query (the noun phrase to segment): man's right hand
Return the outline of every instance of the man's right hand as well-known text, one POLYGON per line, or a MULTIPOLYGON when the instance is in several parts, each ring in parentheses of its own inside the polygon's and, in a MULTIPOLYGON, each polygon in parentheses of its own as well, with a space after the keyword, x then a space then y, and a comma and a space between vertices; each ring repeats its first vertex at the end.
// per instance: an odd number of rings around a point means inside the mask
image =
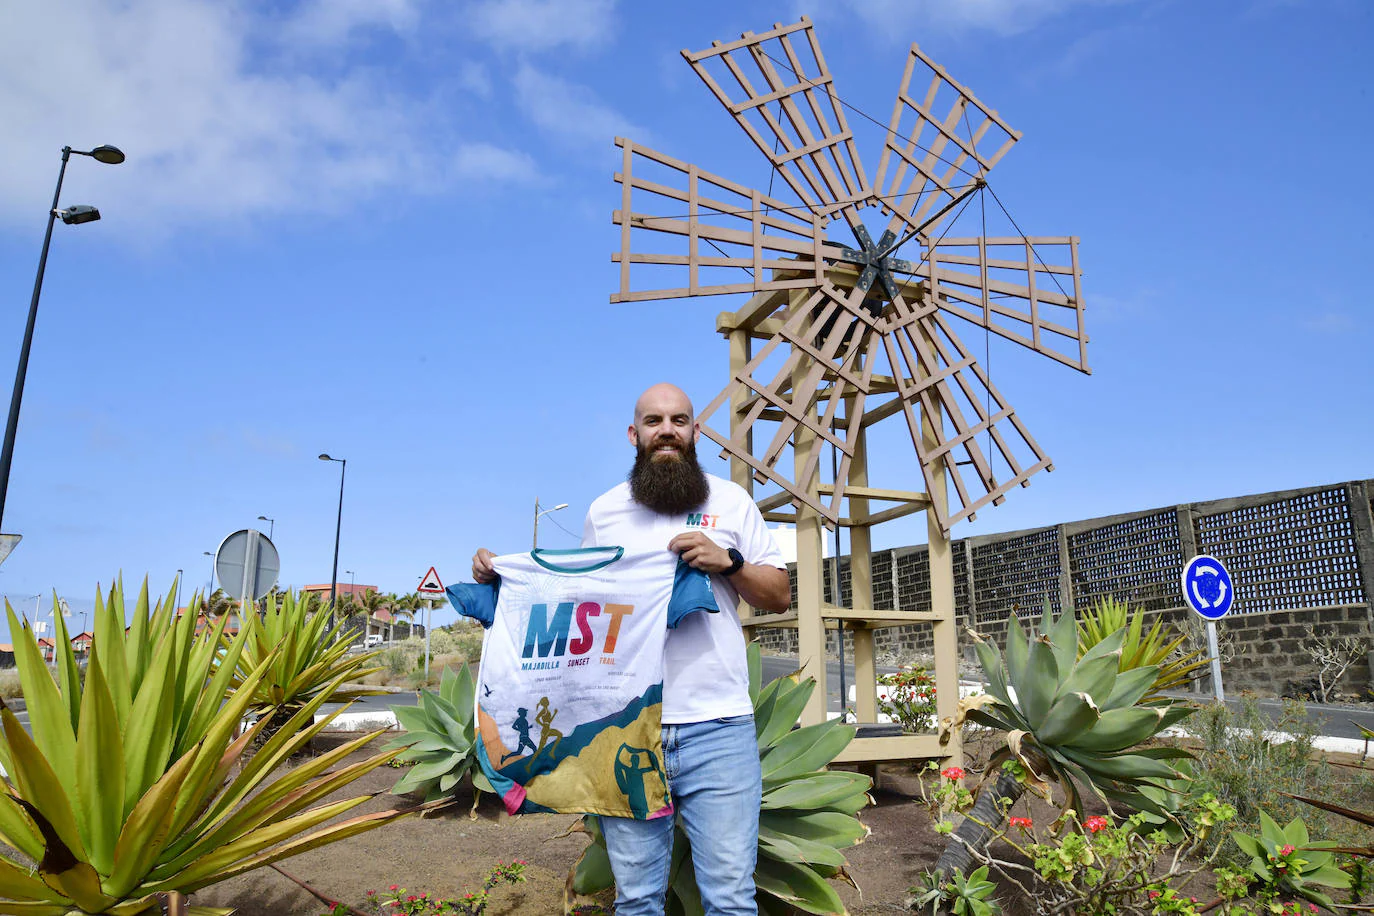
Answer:
POLYGON ((475 582, 486 584, 495 581, 497 577, 492 561, 496 555, 484 548, 478 548, 472 559, 472 576, 475 582))

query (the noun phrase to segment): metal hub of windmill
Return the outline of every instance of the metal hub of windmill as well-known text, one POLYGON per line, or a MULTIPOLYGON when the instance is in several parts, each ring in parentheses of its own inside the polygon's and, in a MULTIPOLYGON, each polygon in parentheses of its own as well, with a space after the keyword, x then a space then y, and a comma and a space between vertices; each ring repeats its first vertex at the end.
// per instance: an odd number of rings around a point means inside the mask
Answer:
POLYGON ((1076 237, 951 236, 950 229, 973 200, 986 208, 988 174, 1021 136, 913 44, 882 143, 876 178, 869 180, 840 98, 809 19, 682 55, 772 165, 768 192, 757 190, 622 138, 621 205, 612 218, 621 231, 617 302, 746 293, 765 340, 700 415, 703 432, 762 481, 836 525, 858 431, 898 414, 904 419, 929 492, 948 481, 953 492, 933 506, 944 531, 1052 465, 957 331, 955 319, 1088 373, 1076 237), (831 487, 816 487, 820 453, 828 442, 840 456, 831 487), (711 416, 728 404, 735 420, 728 436, 710 427, 711 416), (874 207, 887 221, 875 242, 862 216, 874 207), (842 219, 855 242, 843 245, 826 235, 842 219))

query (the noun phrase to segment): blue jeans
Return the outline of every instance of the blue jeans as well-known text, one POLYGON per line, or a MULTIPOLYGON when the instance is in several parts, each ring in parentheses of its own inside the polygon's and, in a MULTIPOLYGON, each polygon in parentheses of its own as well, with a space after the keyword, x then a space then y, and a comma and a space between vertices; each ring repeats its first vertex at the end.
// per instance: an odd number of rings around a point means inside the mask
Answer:
POLYGON ((663 727, 664 762, 676 815, 644 821, 607 817, 600 818, 617 887, 615 916, 663 916, 676 817, 680 820, 690 843, 693 865, 706 916, 756 916, 754 874, 756 862, 761 794, 761 773, 753 716, 748 715, 663 727))

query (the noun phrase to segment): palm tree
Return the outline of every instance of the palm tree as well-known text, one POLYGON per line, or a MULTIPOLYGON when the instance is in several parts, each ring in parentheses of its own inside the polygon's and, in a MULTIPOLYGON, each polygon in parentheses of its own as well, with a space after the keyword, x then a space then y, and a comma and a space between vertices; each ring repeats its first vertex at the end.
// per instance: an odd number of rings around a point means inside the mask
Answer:
MULTIPOLYGON (((393 608, 394 596, 379 594, 376 590, 368 589, 357 602, 360 610, 365 611, 369 619, 378 614, 381 610, 393 608)), ((387 627, 387 643, 391 642, 393 624, 388 620, 387 627)))
POLYGON ((217 588, 210 596, 202 599, 200 610, 206 617, 216 618, 237 608, 238 602, 233 599, 221 588, 217 588))
MULTIPOLYGON (((323 605, 323 598, 318 592, 302 592, 299 597, 298 601, 304 604, 306 614, 312 614, 320 610, 323 605)), ((275 593, 272 600, 276 601, 275 593)))
POLYGON ((355 606, 357 603, 355 596, 351 593, 345 593, 337 597, 333 609, 335 620, 345 620, 357 611, 355 606))
POLYGON ((415 612, 428 605, 416 592, 412 592, 395 599, 394 612, 405 615, 411 625, 411 629, 413 634, 415 612))

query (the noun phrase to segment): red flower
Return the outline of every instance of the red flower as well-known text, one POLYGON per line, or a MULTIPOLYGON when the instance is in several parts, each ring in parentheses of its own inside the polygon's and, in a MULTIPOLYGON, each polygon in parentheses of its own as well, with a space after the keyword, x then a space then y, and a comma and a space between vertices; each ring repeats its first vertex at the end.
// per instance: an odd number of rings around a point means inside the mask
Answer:
POLYGON ((1084 826, 1090 833, 1095 833, 1109 826, 1109 823, 1105 817, 1101 816, 1091 816, 1084 822, 1084 826))
POLYGON ((1294 851, 1294 846, 1286 844, 1281 848, 1280 853, 1281 856, 1286 856, 1291 855, 1294 851))
POLYGON ((392 891, 395 891, 399 889, 399 885, 395 884, 391 884, 388 889, 392 891))
POLYGON ((1018 828, 1029 828, 1033 826, 1032 818, 1026 817, 1011 817, 1009 820, 1010 826, 1018 828))
POLYGON ((1149 899, 1155 899, 1161 896, 1161 892, 1157 890, 1152 890, 1148 892, 1149 899))
POLYGON ((941 775, 946 778, 955 781, 963 779, 966 774, 962 768, 955 766, 951 766, 941 771, 941 775))

